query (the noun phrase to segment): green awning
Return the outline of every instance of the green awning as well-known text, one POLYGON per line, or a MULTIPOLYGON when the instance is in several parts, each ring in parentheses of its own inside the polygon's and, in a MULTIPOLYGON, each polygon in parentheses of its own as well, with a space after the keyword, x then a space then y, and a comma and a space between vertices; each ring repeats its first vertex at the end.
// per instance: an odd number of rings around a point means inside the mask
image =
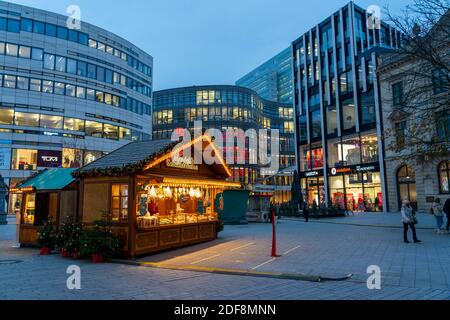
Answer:
POLYGON ((71 173, 77 169, 47 169, 30 178, 19 185, 19 188, 23 188, 32 187, 37 191, 48 190, 61 190, 67 186, 75 180, 71 173))

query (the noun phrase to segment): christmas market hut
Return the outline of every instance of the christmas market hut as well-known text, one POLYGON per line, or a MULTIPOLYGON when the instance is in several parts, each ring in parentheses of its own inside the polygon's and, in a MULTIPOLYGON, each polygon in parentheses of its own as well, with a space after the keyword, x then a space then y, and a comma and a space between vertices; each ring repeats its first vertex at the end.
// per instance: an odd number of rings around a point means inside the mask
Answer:
POLYGON ((77 186, 75 178, 72 175, 75 169, 62 169, 48 169, 37 173, 10 190, 10 195, 14 195, 15 201, 13 205, 16 210, 16 214, 20 214, 19 241, 21 245, 28 246, 32 246, 36 245, 37 235, 39 227, 43 225, 46 221, 51 220, 58 225, 64 221, 69 216, 76 216, 77 210, 77 186))
POLYGON ((80 181, 79 221, 88 226, 107 215, 112 225, 112 230, 121 240, 122 253, 129 258, 165 250, 213 240, 216 240, 216 228, 218 221, 217 209, 214 202, 216 195, 229 188, 240 188, 241 184, 225 180, 231 177, 231 172, 216 147, 209 137, 203 136, 183 144, 166 140, 133 142, 76 171, 74 174, 80 181), (200 149, 210 148, 216 160, 211 166, 203 162, 196 164, 191 156, 200 149))

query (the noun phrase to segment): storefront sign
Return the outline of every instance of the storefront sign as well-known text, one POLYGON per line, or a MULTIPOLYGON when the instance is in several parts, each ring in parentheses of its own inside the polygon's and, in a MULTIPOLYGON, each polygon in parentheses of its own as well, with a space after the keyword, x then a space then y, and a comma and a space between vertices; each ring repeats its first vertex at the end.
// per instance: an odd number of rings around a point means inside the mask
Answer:
POLYGON ((188 170, 197 171, 199 170, 199 166, 194 164, 193 163, 192 159, 188 160, 189 159, 184 159, 180 161, 172 161, 172 159, 170 159, 166 161, 166 166, 170 168, 174 168, 188 170))
POLYGON ((368 165, 358 165, 345 167, 335 168, 330 169, 330 174, 333 176, 340 174, 361 173, 370 172, 374 172, 379 171, 379 165, 377 164, 372 164, 368 165))
POLYGON ((377 171, 377 170, 376 166, 357 166, 356 169, 357 172, 370 172, 377 171))
POLYGON ((352 172, 351 168, 343 167, 345 168, 332 168, 331 171, 331 175, 335 175, 339 174, 348 173, 352 172))
POLYGON ((313 171, 305 173, 305 177, 314 177, 319 176, 319 172, 317 171, 313 171))
POLYGON ((61 167, 62 163, 62 152, 60 151, 38 150, 38 161, 37 165, 38 167, 51 168, 57 168, 61 167))

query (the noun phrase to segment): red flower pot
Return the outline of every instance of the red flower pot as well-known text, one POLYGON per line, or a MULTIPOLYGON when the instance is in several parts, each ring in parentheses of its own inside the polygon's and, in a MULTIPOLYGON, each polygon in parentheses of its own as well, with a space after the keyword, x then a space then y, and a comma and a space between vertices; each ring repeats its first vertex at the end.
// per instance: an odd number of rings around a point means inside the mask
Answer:
POLYGON ((104 260, 102 254, 93 254, 91 257, 91 261, 94 263, 102 263, 104 260))
POLYGON ((44 247, 40 249, 40 255, 50 255, 50 250, 51 252, 50 248, 46 247, 44 247))
POLYGON ((77 260, 81 258, 79 253, 78 252, 74 252, 72 255, 72 259, 73 258, 77 260))
POLYGON ((64 249, 61 249, 60 253, 61 257, 66 258, 70 257, 70 255, 68 251, 64 249))

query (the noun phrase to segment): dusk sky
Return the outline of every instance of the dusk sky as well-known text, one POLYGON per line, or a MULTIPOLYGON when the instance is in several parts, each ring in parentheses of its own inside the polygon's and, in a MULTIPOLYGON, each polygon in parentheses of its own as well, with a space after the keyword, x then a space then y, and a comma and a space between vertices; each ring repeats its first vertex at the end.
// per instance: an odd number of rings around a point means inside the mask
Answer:
MULTIPOLYGON (((14 2, 66 15, 66 8, 73 4, 79 5, 82 11, 82 20, 111 31, 135 44, 154 57, 154 90, 176 87, 211 84, 232 84, 242 76, 290 45, 292 41, 348 2, 347 0, 170 0, 77 0, 19 0, 14 2)), ((388 4, 393 13, 400 14, 403 7, 413 0, 361 0, 354 3, 364 8, 374 4, 383 8, 388 4)))

